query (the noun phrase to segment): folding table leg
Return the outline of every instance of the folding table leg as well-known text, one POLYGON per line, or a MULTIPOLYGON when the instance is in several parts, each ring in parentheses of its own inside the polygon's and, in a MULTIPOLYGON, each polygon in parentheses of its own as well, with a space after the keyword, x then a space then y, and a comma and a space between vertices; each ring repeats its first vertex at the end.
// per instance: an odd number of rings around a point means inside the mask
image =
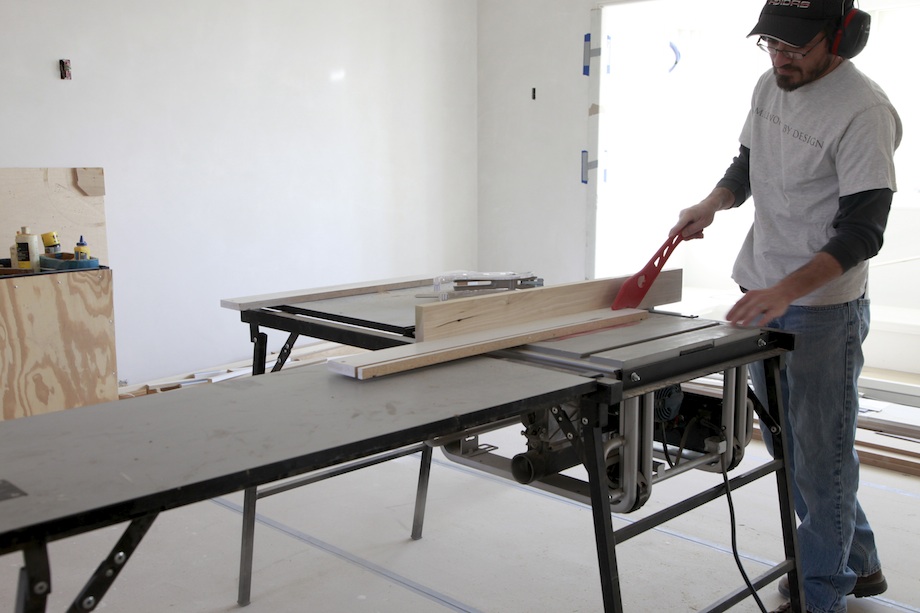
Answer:
POLYGON ((23 550, 24 566, 20 570, 15 613, 43 613, 46 607, 47 597, 51 590, 50 567, 46 543, 33 545, 23 550))
POLYGON ((258 324, 250 324, 250 334, 253 345, 252 375, 260 375, 265 373, 265 369, 267 353, 267 340, 268 336, 265 332, 260 332, 258 324))
POLYGON ((421 539, 426 505, 431 463, 433 450, 431 445, 426 444, 423 449, 422 452, 414 516, 411 538, 415 540, 421 539))
POLYGON ((123 568, 159 514, 153 513, 131 521, 123 534, 104 561, 100 565, 70 607, 69 613, 85 612, 95 610, 102 598, 123 568))
POLYGON ((243 606, 250 604, 252 574, 252 568, 254 544, 254 533, 256 513, 257 487, 245 488, 243 510, 240 567, 238 590, 238 605, 243 606))
POLYGON ((272 372, 276 372, 280 371, 292 352, 294 344, 299 336, 299 332, 292 332, 289 336, 288 340, 286 341, 279 352, 278 356, 272 369, 272 372))

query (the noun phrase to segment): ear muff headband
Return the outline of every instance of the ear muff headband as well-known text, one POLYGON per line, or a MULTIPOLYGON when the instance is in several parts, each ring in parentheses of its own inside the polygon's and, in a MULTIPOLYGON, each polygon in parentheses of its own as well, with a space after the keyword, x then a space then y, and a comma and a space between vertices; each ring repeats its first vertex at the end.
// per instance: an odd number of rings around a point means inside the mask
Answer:
POLYGON ((869 14, 856 8, 851 8, 843 17, 830 48, 830 53, 849 59, 854 57, 860 53, 866 45, 869 35, 871 18, 869 14))

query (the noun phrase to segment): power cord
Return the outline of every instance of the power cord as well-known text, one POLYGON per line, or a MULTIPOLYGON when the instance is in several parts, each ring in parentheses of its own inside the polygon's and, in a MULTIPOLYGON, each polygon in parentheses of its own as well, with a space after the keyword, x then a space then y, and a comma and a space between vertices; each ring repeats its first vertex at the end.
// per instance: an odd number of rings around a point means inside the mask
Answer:
POLYGON ((666 429, 665 422, 661 421, 660 424, 661 439, 663 448, 663 454, 665 459, 667 463, 670 468, 674 468, 676 464, 670 457, 669 446, 667 440, 667 433, 666 429))
MULTIPOLYGON (((725 489, 725 496, 727 501, 730 517, 732 553, 740 573, 751 594, 762 613, 768 613, 757 592, 753 586, 744 568, 738 551, 737 540, 736 520, 729 479, 728 478, 728 470, 724 452, 720 457, 721 472, 725 489)), ((727 444, 724 432, 720 432, 721 440, 727 444)))

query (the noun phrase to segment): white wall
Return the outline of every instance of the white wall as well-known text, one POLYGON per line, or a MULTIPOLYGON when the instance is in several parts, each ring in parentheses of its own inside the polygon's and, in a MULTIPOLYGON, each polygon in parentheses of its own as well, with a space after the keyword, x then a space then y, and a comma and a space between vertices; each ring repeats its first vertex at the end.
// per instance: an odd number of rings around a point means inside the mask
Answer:
POLYGON ((478 22, 479 46, 479 264, 486 270, 533 271, 550 284, 581 280, 594 273, 586 269, 586 199, 591 186, 581 184, 581 152, 588 144, 589 78, 582 75, 584 35, 590 31, 591 9, 597 3, 584 0, 480 0, 478 22))
MULTIPOLYGON (((598 271, 584 252, 591 230, 585 207, 594 184, 580 183, 580 150, 589 148, 590 80, 582 75, 582 41, 596 3, 588 0, 361 0, 345 3, 316 0, 164 0, 149 4, 104 0, 27 2, 0 0, 0 167, 95 166, 105 167, 110 266, 114 269, 119 378, 134 383, 248 357, 252 348, 237 313, 218 308, 222 298, 453 269, 533 271, 553 283, 626 273, 643 264, 660 241, 651 239, 673 216, 645 211, 629 223, 599 217, 598 271), (74 80, 58 79, 57 59, 72 59, 74 80)), ((687 285, 725 285, 734 250, 709 239, 693 253, 679 250, 671 262, 685 268, 687 285)), ((878 263, 913 256, 912 223, 898 223, 878 263)), ((884 297, 897 307, 914 305, 916 289, 884 297)), ((902 265, 880 267, 873 276, 904 278, 902 265)), ((677 103, 672 114, 692 124, 696 115, 677 103)), ((713 231, 731 239, 744 218, 713 231)), ((275 333, 269 347, 276 351, 286 335, 275 333)), ((635 148, 618 141, 615 147, 637 157, 635 148)), ((650 144, 662 126, 646 126, 650 144)), ((643 103, 638 89, 623 95, 643 103)), ((726 161, 735 150, 726 136, 726 161)), ((676 210, 685 204, 669 200, 665 205, 676 210)), ((730 117, 719 129, 740 123, 730 117)), ((917 192, 913 182, 901 194, 917 192)))
MULTIPOLYGON (((0 167, 104 167, 109 264, 114 272, 119 378, 134 384, 251 356, 248 332, 236 313, 218 307, 224 298, 477 266, 477 4, 475 0, 356 0, 344 2, 313 0, 163 0, 142 3, 119 0, 45 1, 0 0, 0 167), (73 80, 59 80, 57 61, 71 59, 73 80)), ((275 334, 270 349, 277 350, 285 336, 275 334)))

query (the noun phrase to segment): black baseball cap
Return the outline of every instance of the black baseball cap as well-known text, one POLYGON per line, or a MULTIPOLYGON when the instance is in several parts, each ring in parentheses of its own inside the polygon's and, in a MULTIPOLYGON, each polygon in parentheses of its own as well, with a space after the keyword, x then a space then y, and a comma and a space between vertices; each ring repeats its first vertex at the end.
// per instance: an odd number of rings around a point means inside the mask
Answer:
POLYGON ((829 22, 841 19, 847 0, 767 0, 757 24, 748 36, 765 36, 795 47, 802 47, 808 44, 829 22))

